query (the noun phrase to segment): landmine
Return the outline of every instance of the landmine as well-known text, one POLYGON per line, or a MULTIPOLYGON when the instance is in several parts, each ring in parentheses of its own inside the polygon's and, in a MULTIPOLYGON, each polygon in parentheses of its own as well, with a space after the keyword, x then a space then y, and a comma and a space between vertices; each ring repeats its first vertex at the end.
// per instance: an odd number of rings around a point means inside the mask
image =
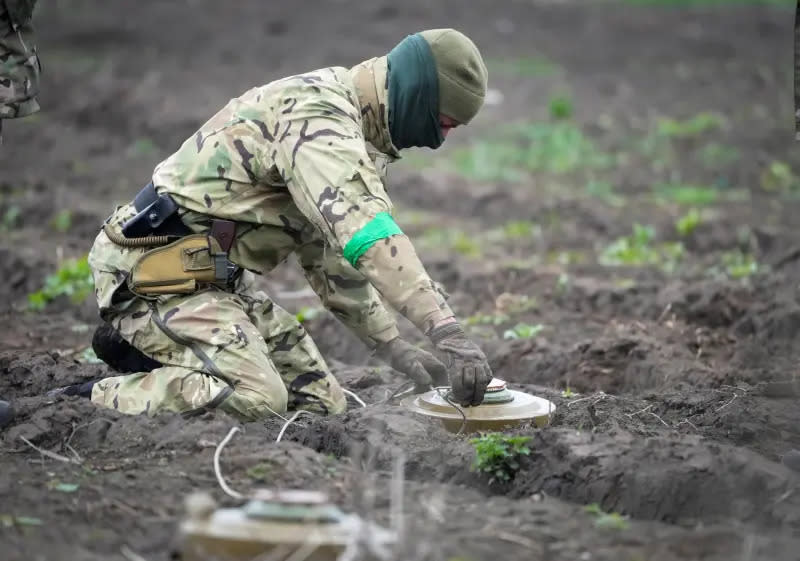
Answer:
POLYGON ((322 493, 302 490, 260 490, 255 492, 243 506, 236 508, 218 508, 211 496, 205 493, 196 493, 186 498, 187 516, 180 526, 177 550, 172 558, 184 561, 240 561, 256 559, 268 559, 272 561, 286 561, 292 559, 302 559, 306 561, 336 561, 349 545, 369 541, 372 546, 384 550, 395 542, 394 534, 390 531, 352 515, 345 514, 322 493))
POLYGON ((456 432, 498 431, 531 422, 540 427, 548 424, 550 417, 555 410, 555 405, 549 400, 518 391, 508 389, 505 381, 494 378, 487 388, 482 404, 474 407, 458 407, 449 397, 450 387, 443 387, 421 394, 405 398, 401 403, 410 410, 416 413, 441 420, 447 431, 456 432))

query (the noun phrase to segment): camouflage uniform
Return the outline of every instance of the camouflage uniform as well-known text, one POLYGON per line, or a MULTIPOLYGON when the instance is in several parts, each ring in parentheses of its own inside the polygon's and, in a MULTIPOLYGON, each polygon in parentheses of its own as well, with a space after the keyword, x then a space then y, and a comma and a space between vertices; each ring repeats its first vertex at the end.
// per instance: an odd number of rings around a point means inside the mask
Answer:
POLYGON ((39 107, 36 97, 39 91, 39 79, 41 68, 37 54, 31 22, 31 18, 35 1, 29 0, 0 0, 0 131, 3 119, 23 117, 38 111, 39 107))
MULTIPOLYGON (((283 79, 253 89, 232 100, 154 171, 153 182, 159 193, 169 193, 180 206, 181 220, 194 232, 208 232, 212 217, 236 221, 236 238, 228 257, 247 271, 229 291, 211 286, 191 295, 172 295, 153 298, 132 297, 124 290, 133 263, 145 249, 118 247, 101 231, 89 255, 101 314, 136 348, 165 365, 155 371, 108 378, 94 385, 92 401, 128 413, 193 410, 214 405, 249 420, 293 408, 333 414, 346 409, 342 391, 310 338, 294 318, 252 287, 252 272, 267 273, 294 252, 299 258, 307 278, 325 306, 371 347, 398 337, 395 319, 382 303, 381 295, 423 331, 453 315, 420 262, 409 240, 400 232, 372 246, 358 261, 358 271, 342 256, 346 243, 378 214, 394 212, 384 184, 387 163, 399 156, 388 135, 386 57, 368 60, 352 69, 333 67, 283 79)), ((106 222, 116 229, 136 212, 131 205, 121 206, 106 222)))

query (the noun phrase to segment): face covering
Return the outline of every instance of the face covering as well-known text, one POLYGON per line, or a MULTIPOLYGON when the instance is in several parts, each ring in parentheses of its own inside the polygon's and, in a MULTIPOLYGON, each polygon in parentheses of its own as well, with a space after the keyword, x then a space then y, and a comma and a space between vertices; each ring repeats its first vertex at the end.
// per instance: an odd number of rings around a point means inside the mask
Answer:
POLYGON ((388 67, 389 126, 392 143, 399 149, 411 147, 421 147, 438 148, 444 140, 439 122, 439 85, 436 64, 430 46, 418 33, 407 37, 387 55, 388 67))

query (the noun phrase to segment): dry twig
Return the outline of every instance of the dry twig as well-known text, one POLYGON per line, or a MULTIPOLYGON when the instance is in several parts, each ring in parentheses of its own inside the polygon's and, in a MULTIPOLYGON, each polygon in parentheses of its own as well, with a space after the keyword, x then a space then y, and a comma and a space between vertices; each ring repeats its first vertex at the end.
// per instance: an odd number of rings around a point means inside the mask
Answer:
POLYGON ((43 449, 37 446, 32 443, 26 438, 24 436, 20 436, 20 439, 27 445, 44 456, 61 462, 79 465, 79 464, 83 463, 75 459, 66 457, 51 451, 43 449))

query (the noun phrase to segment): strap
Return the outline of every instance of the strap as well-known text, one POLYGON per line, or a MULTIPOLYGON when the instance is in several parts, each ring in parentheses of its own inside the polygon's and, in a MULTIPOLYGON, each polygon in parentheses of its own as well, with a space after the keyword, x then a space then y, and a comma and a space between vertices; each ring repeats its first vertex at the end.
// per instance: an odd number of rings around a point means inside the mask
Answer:
POLYGON ((234 221, 219 219, 213 219, 211 227, 210 235, 217 240, 222 250, 227 254, 232 244, 235 237, 236 225, 234 221))

